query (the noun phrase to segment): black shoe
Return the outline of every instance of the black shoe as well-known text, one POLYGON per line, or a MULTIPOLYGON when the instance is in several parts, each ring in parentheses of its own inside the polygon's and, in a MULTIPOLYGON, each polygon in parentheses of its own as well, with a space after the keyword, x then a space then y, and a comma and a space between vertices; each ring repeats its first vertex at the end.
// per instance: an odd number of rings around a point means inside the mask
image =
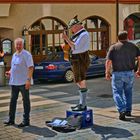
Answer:
POLYGON ((14 125, 15 124, 14 121, 13 121, 7 120, 9 121, 5 121, 4 124, 7 125, 14 125))
POLYGON ((72 111, 83 111, 87 110, 87 107, 85 106, 83 107, 80 103, 77 107, 73 108, 72 107, 72 111))
POLYGON ((131 116, 131 111, 126 111, 125 114, 127 116, 131 116))
POLYGON ((25 123, 23 122, 19 124, 18 127, 22 127, 29 126, 31 124, 29 122, 25 123))
POLYGON ((76 108, 80 106, 80 104, 77 105, 70 108, 72 109, 76 108))
POLYGON ((125 112, 121 112, 119 118, 121 120, 125 120, 125 112))

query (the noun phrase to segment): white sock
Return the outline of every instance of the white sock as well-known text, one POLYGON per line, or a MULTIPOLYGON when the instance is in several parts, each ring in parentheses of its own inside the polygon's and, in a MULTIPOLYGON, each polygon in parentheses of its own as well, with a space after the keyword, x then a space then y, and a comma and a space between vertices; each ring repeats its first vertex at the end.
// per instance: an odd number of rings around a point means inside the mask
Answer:
POLYGON ((80 98, 79 104, 81 104, 84 108, 87 104, 86 99, 87 94, 87 90, 81 91, 83 90, 79 90, 80 98))

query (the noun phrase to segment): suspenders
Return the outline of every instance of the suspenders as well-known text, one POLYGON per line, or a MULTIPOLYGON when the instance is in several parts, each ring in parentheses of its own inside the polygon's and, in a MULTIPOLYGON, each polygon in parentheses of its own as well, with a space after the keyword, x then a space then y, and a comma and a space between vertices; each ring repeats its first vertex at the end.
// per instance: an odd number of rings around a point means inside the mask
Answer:
POLYGON ((79 35, 87 30, 84 29, 82 30, 78 33, 72 36, 71 36, 70 40, 71 39, 72 42, 76 37, 76 41, 77 40, 79 35))

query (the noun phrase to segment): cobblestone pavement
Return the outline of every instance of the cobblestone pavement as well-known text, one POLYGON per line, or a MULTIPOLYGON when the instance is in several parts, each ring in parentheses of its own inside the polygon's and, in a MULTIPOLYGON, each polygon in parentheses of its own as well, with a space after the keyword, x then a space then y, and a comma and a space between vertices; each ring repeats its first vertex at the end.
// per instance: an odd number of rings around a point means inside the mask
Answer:
POLYGON ((20 129, 16 126, 22 121, 22 115, 23 109, 21 96, 19 96, 16 117, 16 124, 13 126, 4 126, 3 121, 7 119, 8 115, 9 104, 10 96, 10 90, 9 86, 0 87, 0 139, 3 140, 119 140, 140 140, 140 92, 139 88, 140 83, 140 79, 136 79, 134 88, 133 101, 133 108, 132 117, 128 117, 126 121, 120 121, 118 118, 118 114, 114 105, 113 99, 112 99, 110 83, 105 80, 104 77, 99 77, 101 78, 88 79, 89 94, 88 95, 88 107, 93 110, 93 117, 94 123, 93 127, 77 130, 73 132, 65 133, 61 133, 53 130, 45 125, 45 120, 51 120, 55 117, 66 117, 66 110, 70 108, 70 106, 78 102, 79 96, 75 91, 77 90, 75 85, 72 83, 66 83, 68 84, 63 83, 39 84, 32 86, 31 90, 31 104, 32 108, 31 113, 31 126, 20 129))

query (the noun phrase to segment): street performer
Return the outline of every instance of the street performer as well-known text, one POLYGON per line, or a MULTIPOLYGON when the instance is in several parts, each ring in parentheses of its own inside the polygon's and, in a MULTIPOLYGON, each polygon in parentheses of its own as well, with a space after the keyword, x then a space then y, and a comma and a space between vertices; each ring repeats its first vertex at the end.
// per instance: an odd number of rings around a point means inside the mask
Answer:
POLYGON ((68 43, 68 44, 71 48, 71 52, 72 52, 71 56, 71 60, 72 68, 74 75, 74 81, 77 85, 79 88, 80 99, 79 104, 73 107, 71 107, 73 111, 83 111, 87 109, 87 105, 86 100, 87 92, 86 77, 86 73, 90 63, 90 60, 88 52, 90 44, 90 38, 89 34, 82 25, 82 24, 78 19, 76 15, 74 18, 69 21, 68 26, 68 27, 72 33, 72 37, 70 39, 65 32, 63 33, 62 37, 64 40, 64 41, 68 43))

